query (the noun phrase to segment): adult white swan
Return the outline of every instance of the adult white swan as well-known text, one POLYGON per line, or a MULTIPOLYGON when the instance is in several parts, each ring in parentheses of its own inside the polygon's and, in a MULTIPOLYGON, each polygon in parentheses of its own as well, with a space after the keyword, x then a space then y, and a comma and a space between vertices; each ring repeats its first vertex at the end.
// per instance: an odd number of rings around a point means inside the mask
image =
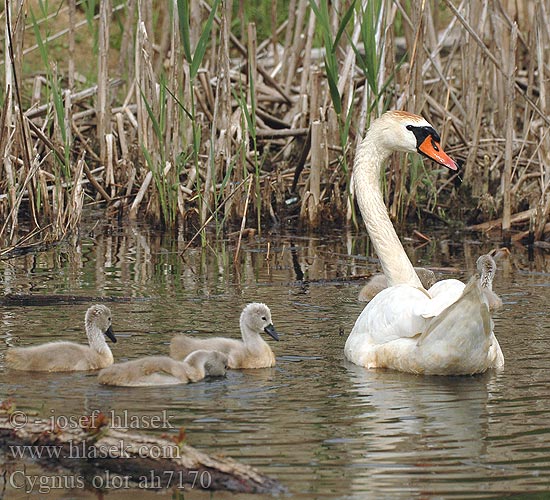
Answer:
POLYGON ((403 111, 389 111, 374 121, 357 151, 354 169, 355 194, 368 232, 390 287, 377 294, 359 316, 346 342, 345 355, 351 362, 369 368, 387 368, 412 373, 442 375, 463 375, 483 372, 490 368, 503 367, 504 357, 492 329, 492 323, 486 299, 476 278, 466 284, 454 279, 441 280, 425 291, 394 229, 386 210, 379 183, 381 167, 393 151, 417 152, 452 170, 457 170, 457 165, 441 148, 439 135, 424 118, 403 111))

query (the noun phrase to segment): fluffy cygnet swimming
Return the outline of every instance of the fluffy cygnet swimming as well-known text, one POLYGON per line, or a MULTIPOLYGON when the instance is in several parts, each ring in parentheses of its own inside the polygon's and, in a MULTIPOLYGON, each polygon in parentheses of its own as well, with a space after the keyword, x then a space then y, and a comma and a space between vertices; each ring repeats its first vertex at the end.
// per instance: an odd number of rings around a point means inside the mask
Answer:
POLYGON ((487 301, 490 312, 496 310, 502 307, 502 300, 492 289, 492 285, 496 271, 496 262, 490 254, 486 254, 479 257, 476 264, 480 276, 479 281, 480 279, 481 289, 487 301))
MULTIPOLYGON (((360 291, 358 297, 358 301, 367 302, 388 286, 387 280, 384 274, 374 274, 360 291)), ((414 267, 415 270, 424 288, 428 290, 436 281, 435 273, 431 270, 419 267, 414 267)))
POLYGON ((276 364, 275 356, 269 345, 262 337, 262 333, 266 333, 275 340, 279 341, 279 336, 273 325, 270 311, 267 305, 260 303, 251 303, 244 308, 240 317, 240 325, 242 340, 218 337, 203 339, 181 334, 177 335, 172 339, 170 349, 170 357, 177 359, 182 359, 190 353, 198 349, 216 350, 227 354, 229 369, 250 369, 272 367, 276 364))
POLYGON ((59 372, 97 370, 113 364, 113 355, 105 340, 106 335, 113 343, 117 343, 111 327, 111 311, 105 305, 93 305, 87 311, 85 317, 85 328, 89 343, 89 346, 67 341, 52 342, 35 346, 9 349, 6 354, 6 365, 10 368, 19 370, 59 372))
POLYGON ((188 355, 183 361, 177 361, 167 356, 152 356, 115 364, 104 369, 98 374, 98 382, 106 385, 125 386, 155 386, 185 384, 201 380, 208 376, 225 376, 227 364, 227 357, 224 353, 205 350, 197 350, 188 355))

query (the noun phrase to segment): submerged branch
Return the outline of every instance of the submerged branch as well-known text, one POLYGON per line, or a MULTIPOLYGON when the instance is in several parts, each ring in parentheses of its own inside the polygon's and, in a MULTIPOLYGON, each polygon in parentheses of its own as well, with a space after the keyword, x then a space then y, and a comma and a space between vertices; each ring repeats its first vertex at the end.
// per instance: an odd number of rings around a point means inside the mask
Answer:
POLYGON ((31 448, 49 458, 41 460, 48 465, 60 465, 80 475, 88 486, 98 483, 93 478, 104 476, 108 471, 126 478, 129 487, 140 488, 197 488, 238 492, 271 494, 280 493, 285 490, 277 481, 262 474, 253 468, 226 457, 211 456, 188 445, 157 437, 114 429, 102 423, 99 415, 82 418, 83 426, 65 429, 53 428, 47 420, 29 417, 23 426, 13 424, 9 415, 0 417, 0 444, 12 458, 19 458, 13 450, 31 448), (158 480, 145 483, 143 478, 155 478, 158 480), (93 422, 93 426, 86 427, 85 422, 93 422), (197 477, 202 477, 204 481, 197 481, 197 477))

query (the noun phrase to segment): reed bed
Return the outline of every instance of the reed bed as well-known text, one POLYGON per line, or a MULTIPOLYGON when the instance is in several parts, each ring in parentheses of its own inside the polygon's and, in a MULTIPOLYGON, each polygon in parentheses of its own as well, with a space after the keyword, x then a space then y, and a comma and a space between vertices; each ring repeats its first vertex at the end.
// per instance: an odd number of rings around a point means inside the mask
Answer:
POLYGON ((410 219, 460 224, 484 231, 497 228, 505 239, 543 240, 550 232, 550 123, 549 114, 550 31, 546 22, 550 9, 549 0, 468 2, 455 0, 412 2, 401 0, 274 0, 264 4, 247 0, 100 1, 67 0, 54 6, 46 2, 6 0, 1 14, 3 46, 0 145, 4 160, 0 175, 0 245, 5 247, 58 241, 76 233, 86 207, 96 204, 106 207, 105 215, 149 221, 169 229, 182 227, 190 237, 206 244, 210 236, 231 228, 259 231, 270 225, 291 223, 318 229, 330 224, 360 224, 350 189, 355 149, 371 120, 387 109, 398 108, 424 115, 441 133, 445 147, 462 165, 455 176, 415 157, 394 157, 383 179, 389 212, 398 223, 410 219))

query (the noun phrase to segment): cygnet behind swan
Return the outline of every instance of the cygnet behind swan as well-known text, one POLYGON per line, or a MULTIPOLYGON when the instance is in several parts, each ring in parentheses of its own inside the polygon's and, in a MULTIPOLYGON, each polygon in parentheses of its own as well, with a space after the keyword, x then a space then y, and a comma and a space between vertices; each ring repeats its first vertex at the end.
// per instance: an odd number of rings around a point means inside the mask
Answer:
POLYGON ((60 372, 94 370, 106 367, 113 363, 113 355, 105 340, 106 335, 113 343, 117 341, 113 333, 111 325, 111 312, 108 307, 98 304, 90 307, 87 311, 85 317, 85 328, 89 343, 89 346, 66 341, 52 342, 36 346, 16 348, 9 349, 6 354, 6 365, 10 368, 19 370, 60 372))
POLYGON ((487 300, 487 302, 490 312, 502 308, 502 300, 492 289, 492 285, 496 271, 496 262, 490 254, 486 254, 479 257, 476 264, 480 275, 480 282, 482 291, 484 296, 487 300))
POLYGON ((205 349, 219 351, 228 355, 228 368, 237 369, 246 369, 271 367, 275 365, 275 356, 269 345, 262 339, 261 334, 265 332, 278 342, 279 337, 272 323, 271 314, 267 305, 260 303, 251 303, 244 308, 240 317, 240 324, 242 340, 218 337, 205 339, 201 339, 181 334, 177 335, 172 339, 170 349, 170 357, 177 359, 182 359, 190 353, 198 349, 205 349))
MULTIPOLYGON (((358 301, 364 302, 368 302, 382 290, 388 287, 388 282, 384 274, 379 273, 372 276, 359 292, 358 301)), ((436 281, 435 273, 429 269, 419 267, 415 267, 414 269, 423 286, 427 291, 436 281)))
POLYGON ((183 361, 177 361, 167 356, 152 356, 116 364, 102 370, 98 375, 98 382, 106 385, 125 386, 155 386, 185 384, 201 380, 208 376, 224 376, 227 365, 227 357, 224 353, 205 350, 197 350, 188 355, 183 361))

